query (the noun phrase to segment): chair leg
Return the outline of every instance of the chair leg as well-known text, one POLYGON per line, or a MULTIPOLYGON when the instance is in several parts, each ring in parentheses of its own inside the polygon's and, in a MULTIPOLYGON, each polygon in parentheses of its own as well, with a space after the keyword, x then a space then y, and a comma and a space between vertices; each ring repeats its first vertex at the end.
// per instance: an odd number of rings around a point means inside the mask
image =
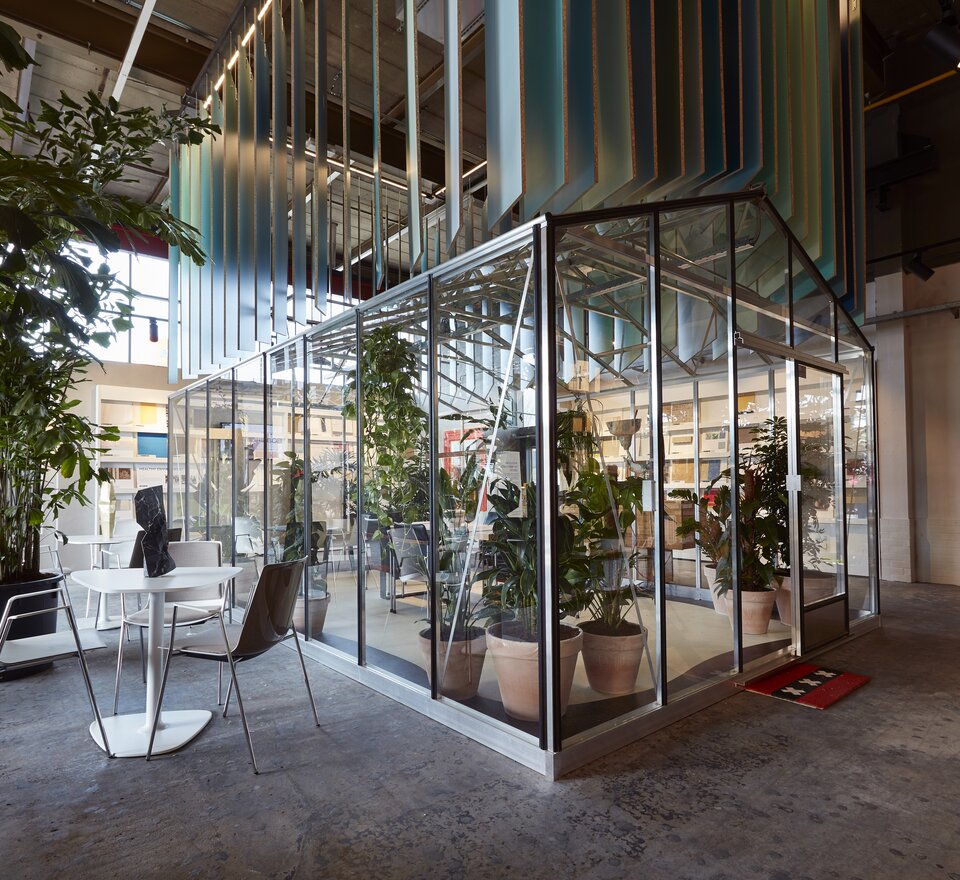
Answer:
POLYGON ((229 705, 233 690, 233 678, 228 682, 228 688, 225 700, 224 701, 223 708, 222 717, 226 718, 227 716, 229 705))
POLYGON ((218 706, 222 705, 222 664, 218 662, 217 667, 218 671, 217 680, 217 704, 218 706))
POLYGON ((319 727, 320 723, 315 702, 307 675, 299 639, 295 627, 292 631, 304 680, 310 703, 317 727, 319 727))
POLYGON ((162 703, 166 686, 169 668, 173 653, 178 607, 174 604, 171 626, 170 640, 162 674, 161 683, 148 746, 147 752, 145 757, 146 761, 150 761, 161 714, 162 708, 162 703))
POLYGON ((126 622, 121 622, 121 628, 118 649, 115 683, 115 689, 113 711, 114 716, 118 714, 119 689, 121 680, 124 644, 124 634, 128 632, 128 628, 126 622))
POLYGON ((236 674, 235 663, 230 648, 223 617, 219 616, 226 654, 230 667, 232 683, 233 687, 236 691, 237 699, 243 727, 255 774, 259 775, 259 770, 254 753, 252 741, 245 716, 239 685, 236 674))
POLYGON ((69 603, 69 597, 66 601, 67 608, 66 612, 69 624, 72 631, 77 649, 78 660, 86 688, 89 701, 102 738, 103 748, 109 759, 115 756, 110 750, 107 736, 102 717, 97 704, 79 635, 75 617, 69 603))

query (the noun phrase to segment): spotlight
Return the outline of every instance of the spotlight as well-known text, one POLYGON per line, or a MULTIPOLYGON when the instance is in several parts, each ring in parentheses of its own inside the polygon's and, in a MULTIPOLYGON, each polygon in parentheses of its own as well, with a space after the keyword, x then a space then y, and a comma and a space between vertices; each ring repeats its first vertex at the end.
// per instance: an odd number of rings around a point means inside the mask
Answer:
POLYGON ((159 331, 157 321, 155 318, 149 318, 149 341, 156 344, 159 340, 159 331))
POLYGON ((924 282, 928 281, 933 276, 934 271, 922 261, 921 252, 917 252, 913 258, 906 264, 905 269, 906 272, 917 277, 924 282))
POLYGON ((953 65, 960 67, 960 31, 955 24, 942 21, 930 29, 926 36, 926 42, 930 47, 953 65))

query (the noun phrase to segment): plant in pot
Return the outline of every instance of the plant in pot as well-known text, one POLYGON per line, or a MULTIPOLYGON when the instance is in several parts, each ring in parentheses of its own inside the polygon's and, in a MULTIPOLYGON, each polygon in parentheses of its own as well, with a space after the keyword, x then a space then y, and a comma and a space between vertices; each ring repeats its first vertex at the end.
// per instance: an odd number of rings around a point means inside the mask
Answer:
MULTIPOLYGON (((417 344, 401 336, 396 327, 380 326, 364 334, 358 373, 362 399, 363 417, 359 441, 363 464, 363 484, 355 490, 362 496, 366 562, 368 568, 390 571, 387 532, 395 523, 406 524, 425 520, 428 515, 429 466, 427 444, 427 415, 417 401, 416 390, 420 372, 420 356, 417 344)), ((357 420, 357 373, 344 387, 343 417, 357 420)), ((387 588, 381 583, 382 596, 387 588)))
MULTIPOLYGON (((776 603, 781 621, 788 625, 792 624, 792 596, 790 587, 791 555, 789 528, 789 499, 786 489, 788 470, 788 443, 786 418, 773 417, 752 428, 753 444, 744 461, 756 475, 761 508, 772 518, 775 532, 771 548, 772 557, 776 570, 777 590, 776 603)), ((801 540, 804 577, 815 577, 820 565, 820 554, 823 542, 823 530, 818 521, 817 510, 827 508, 832 501, 832 480, 824 478, 824 474, 830 474, 833 466, 832 439, 826 440, 808 429, 800 439, 800 473, 803 489, 801 540)))
POLYGON ((591 459, 580 471, 573 486, 563 497, 566 512, 560 515, 558 533, 558 558, 562 593, 570 596, 578 607, 588 611, 591 619, 578 624, 583 633, 583 654, 585 670, 591 687, 601 693, 618 695, 632 693, 646 646, 647 630, 639 623, 628 620, 629 611, 635 608, 634 587, 622 585, 625 579, 631 581, 637 554, 628 552, 623 542, 642 509, 643 479, 634 475, 620 481, 602 472, 597 462, 591 459))
MULTIPOLYGON (((22 144, 22 155, 0 148, 0 235, 4 243, 0 267, 0 526, 0 610, 9 596, 55 585, 62 575, 40 571, 40 529, 72 502, 87 504, 87 488, 108 480, 107 470, 95 466, 100 444, 118 439, 117 429, 99 426, 78 412, 79 402, 72 393, 96 358, 90 352, 91 345, 107 345, 115 333, 130 327, 130 290, 118 283, 105 264, 96 265, 76 246, 81 236, 92 242, 103 256, 122 247, 117 226, 132 234, 152 232, 199 264, 204 260, 191 229, 158 204, 140 204, 116 191, 129 164, 151 165, 151 151, 160 140, 199 142, 213 127, 202 121, 156 114, 149 109, 121 110, 113 99, 104 102, 91 92, 79 103, 62 93, 58 107, 43 103, 39 113, 24 120, 9 98, 0 106, 0 132, 22 144)), ((0 57, 7 70, 26 67, 32 61, 17 44, 15 32, 4 24, 0 40, 0 57)), ((55 615, 40 617, 40 632, 56 627, 55 615)), ((19 628, 19 635, 36 634, 36 628, 19 628)))
MULTIPOLYGON (((488 493, 492 526, 491 536, 483 541, 481 550, 487 560, 487 568, 477 574, 477 580, 481 582, 485 617, 490 623, 487 632, 487 649, 493 658, 505 712, 520 720, 535 721, 539 719, 539 608, 537 552, 536 487, 530 484, 520 487, 507 480, 496 480, 488 493)), ((566 712, 583 635, 579 628, 560 625, 560 712, 566 712)), ((576 597, 561 595, 561 614, 571 613, 576 610, 576 597)))
POLYGON ((730 490, 728 485, 718 485, 715 480, 701 496, 691 489, 674 489, 669 494, 670 498, 694 504, 698 512, 698 517, 685 517, 677 524, 677 535, 681 538, 692 536, 701 553, 702 571, 710 591, 715 611, 722 616, 726 614, 726 600, 717 590, 717 565, 726 550, 722 540, 730 515, 730 490))
MULTIPOLYGON (((326 550, 327 533, 323 524, 311 519, 309 549, 307 545, 304 520, 305 502, 305 462, 296 452, 288 450, 272 470, 273 484, 271 495, 273 502, 271 521, 285 525, 280 561, 284 562, 307 558, 305 570, 306 593, 297 600, 294 615, 294 624, 299 631, 306 633, 308 616, 309 620, 309 638, 318 638, 322 631, 330 599, 325 578, 320 575, 321 556, 326 550), (308 615, 304 607, 308 605, 308 615)), ((318 483, 322 472, 311 468, 310 483, 318 483)))

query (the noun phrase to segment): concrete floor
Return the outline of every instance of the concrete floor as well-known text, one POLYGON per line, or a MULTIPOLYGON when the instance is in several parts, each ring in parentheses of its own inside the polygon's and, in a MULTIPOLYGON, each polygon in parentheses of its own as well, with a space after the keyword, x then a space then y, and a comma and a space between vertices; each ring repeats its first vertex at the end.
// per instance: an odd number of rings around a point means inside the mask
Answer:
MULTIPOLYGON (((823 656, 823 663, 873 676, 873 682, 824 713, 745 692, 553 783, 321 666, 309 666, 323 726, 313 727, 293 653, 280 649, 240 668, 262 774, 251 773, 238 716, 216 717, 200 738, 181 752, 152 761, 106 759, 87 736, 88 710, 77 665, 64 662, 40 676, 0 686, 0 876, 7 878, 423 878, 700 878, 960 880, 960 744, 959 587, 887 585, 883 593, 884 628, 823 656)), ((173 667, 166 707, 212 707, 216 692, 213 665, 185 661, 173 667)), ((114 657, 101 651, 90 659, 101 703, 109 709, 114 657)), ((132 662, 120 711, 142 707, 142 690, 132 662)))

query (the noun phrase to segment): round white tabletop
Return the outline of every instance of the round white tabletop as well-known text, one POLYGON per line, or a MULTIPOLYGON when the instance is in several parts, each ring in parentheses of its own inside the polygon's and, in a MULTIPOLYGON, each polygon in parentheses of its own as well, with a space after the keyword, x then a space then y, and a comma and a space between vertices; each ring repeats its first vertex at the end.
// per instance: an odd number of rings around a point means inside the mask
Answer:
MULTIPOLYGON (((110 537, 94 534, 66 535, 65 545, 88 546, 90 553, 90 569, 103 568, 103 561, 101 551, 103 547, 126 543, 134 543, 136 535, 114 535, 110 537)), ((101 598, 98 602, 96 629, 101 630, 115 629, 119 626, 119 620, 110 617, 106 600, 101 598)))
POLYGON ((104 535, 86 534, 81 534, 77 535, 66 535, 66 541, 67 545, 71 544, 82 545, 99 545, 106 546, 121 543, 132 543, 135 539, 136 535, 114 535, 110 537, 104 535))
MULTIPOLYGON (((104 717, 103 721, 111 751, 118 757, 142 757, 146 755, 153 719, 158 703, 161 678, 161 649, 164 626, 164 599, 167 592, 193 589, 223 583, 240 574, 243 569, 233 566, 215 567, 183 567, 157 578, 145 577, 142 569, 101 569, 74 572, 73 577, 79 584, 104 594, 135 593, 149 593, 149 614, 145 712, 104 717)), ((158 727, 153 752, 159 754, 176 750, 192 740, 206 725, 212 716, 208 710, 163 711, 158 727)), ((103 748, 99 727, 95 721, 90 728, 92 738, 103 748)))

